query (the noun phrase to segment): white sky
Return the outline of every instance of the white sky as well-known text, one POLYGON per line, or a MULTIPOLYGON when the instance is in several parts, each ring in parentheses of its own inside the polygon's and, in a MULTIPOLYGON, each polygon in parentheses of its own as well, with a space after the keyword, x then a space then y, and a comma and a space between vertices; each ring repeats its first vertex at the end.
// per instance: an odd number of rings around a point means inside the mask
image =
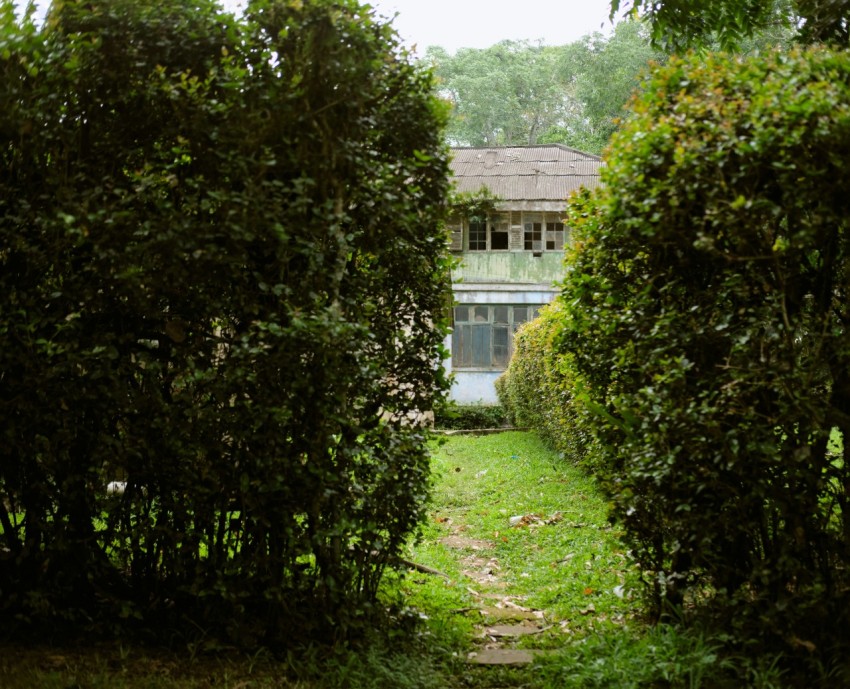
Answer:
MULTIPOLYGON (((540 41, 548 45, 561 45, 573 42, 588 34, 598 31, 608 34, 613 26, 608 20, 610 0, 365 0, 374 7, 379 16, 390 18, 397 15, 392 24, 406 45, 422 56, 429 45, 438 45, 453 53, 460 47, 486 48, 506 39, 540 41)), ((233 9, 245 5, 244 0, 221 0, 224 7, 233 9)), ((41 11, 47 7, 47 0, 37 2, 41 11)), ((20 0, 18 4, 22 7, 26 1, 20 0)))
POLYGON ((459 47, 486 48, 504 39, 541 41, 549 45, 561 45, 573 42, 588 34, 598 31, 608 35, 612 27, 608 17, 610 9, 608 0, 371 0, 371 4, 382 17, 399 13, 393 24, 408 47, 416 45, 416 53, 422 55, 429 45, 438 45, 454 53, 459 47))

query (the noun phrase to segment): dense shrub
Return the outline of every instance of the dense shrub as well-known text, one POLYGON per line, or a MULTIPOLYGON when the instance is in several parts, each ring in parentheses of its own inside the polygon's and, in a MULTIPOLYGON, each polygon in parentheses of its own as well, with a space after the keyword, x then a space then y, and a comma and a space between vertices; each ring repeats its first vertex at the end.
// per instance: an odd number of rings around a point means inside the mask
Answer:
POLYGON ((0 618, 11 633, 24 622, 44 626, 60 621, 95 627, 137 618, 145 626, 170 623, 249 644, 347 632, 368 618, 380 576, 420 519, 428 480, 427 449, 418 414, 431 408, 448 387, 439 359, 449 278, 442 216, 447 188, 446 152, 441 141, 443 109, 431 95, 431 78, 410 62, 392 31, 351 0, 252 2, 244 19, 234 19, 209 2, 117 0, 96 4, 69 0, 55 4, 44 29, 16 20, 11 2, 0 10, 0 372, 0 618), (124 495, 107 495, 106 484, 126 480, 124 495))
POLYGON ((746 59, 715 55, 675 61, 656 72, 633 108, 634 115, 610 149, 603 188, 574 202, 570 217, 577 234, 563 291, 564 327, 559 349, 570 356, 596 412, 608 490, 637 558, 651 577, 655 604, 687 602, 692 610, 712 613, 741 638, 780 645, 786 652, 821 655, 850 645, 850 353, 850 248, 847 231, 850 220, 850 55, 815 49, 746 59), (827 443, 833 429, 845 439, 843 456, 834 455, 827 443))
POLYGON ((510 421, 516 426, 534 428, 549 443, 571 461, 592 463, 592 438, 588 416, 575 389, 573 376, 567 358, 556 352, 555 345, 561 327, 560 306, 556 303, 543 308, 537 318, 521 326, 514 337, 514 351, 508 368, 496 382, 497 393, 510 421))
POLYGON ((452 404, 441 408, 435 415, 435 420, 434 424, 436 428, 446 430, 472 430, 500 428, 507 425, 508 419, 504 408, 500 405, 460 405, 452 404))

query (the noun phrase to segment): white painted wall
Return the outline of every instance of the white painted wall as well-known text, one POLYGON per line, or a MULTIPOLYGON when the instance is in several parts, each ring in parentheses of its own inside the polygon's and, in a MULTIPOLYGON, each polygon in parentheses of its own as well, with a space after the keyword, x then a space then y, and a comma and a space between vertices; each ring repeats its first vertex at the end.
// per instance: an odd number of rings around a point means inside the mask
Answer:
MULTIPOLYGON (((453 285, 454 297, 457 304, 501 304, 516 305, 529 304, 536 305, 550 303, 556 294, 555 289, 545 285, 490 284, 460 284, 453 285)), ((495 381, 504 371, 475 371, 461 370, 453 372, 454 379, 449 395, 450 399, 461 405, 490 404, 499 404, 495 388, 495 381)), ((450 334, 443 343, 450 354, 452 350, 452 339, 450 334)), ((444 363, 448 371, 452 372, 452 361, 450 356, 444 363)))
POLYGON ((486 372, 474 371, 456 371, 450 393, 450 399, 461 405, 494 405, 499 403, 495 388, 495 381, 501 375, 502 371, 490 371, 486 372))

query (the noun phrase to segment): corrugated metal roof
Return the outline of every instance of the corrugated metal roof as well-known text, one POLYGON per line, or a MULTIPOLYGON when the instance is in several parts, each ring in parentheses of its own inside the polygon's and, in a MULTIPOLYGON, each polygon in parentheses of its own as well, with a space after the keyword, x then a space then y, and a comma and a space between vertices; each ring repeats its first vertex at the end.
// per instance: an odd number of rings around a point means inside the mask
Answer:
POLYGON ((539 200, 558 201, 566 199, 571 193, 582 186, 593 188, 599 185, 599 171, 602 164, 601 158, 558 144, 550 144, 521 147, 475 148, 453 148, 451 166, 457 191, 475 193, 485 186, 496 196, 504 200, 539 200))

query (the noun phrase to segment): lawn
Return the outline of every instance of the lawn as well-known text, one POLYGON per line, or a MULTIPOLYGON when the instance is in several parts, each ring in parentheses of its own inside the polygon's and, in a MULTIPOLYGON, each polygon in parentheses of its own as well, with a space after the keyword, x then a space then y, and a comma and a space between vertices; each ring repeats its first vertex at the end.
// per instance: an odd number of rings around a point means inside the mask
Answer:
POLYGON ((4 689, 202 689, 265 689, 386 688, 399 689, 507 688, 542 689, 780 686, 772 667, 735 666, 731 659, 720 659, 713 643, 698 634, 649 629, 641 617, 639 576, 616 530, 606 520, 606 505, 592 479, 557 457, 532 433, 506 432, 494 435, 450 437, 433 448, 434 494, 420 538, 405 552, 407 570, 387 576, 382 595, 386 605, 397 612, 397 628, 365 644, 337 649, 305 648, 280 659, 259 648, 247 655, 189 642, 169 653, 113 642, 86 648, 0 648, 0 686, 4 689))

